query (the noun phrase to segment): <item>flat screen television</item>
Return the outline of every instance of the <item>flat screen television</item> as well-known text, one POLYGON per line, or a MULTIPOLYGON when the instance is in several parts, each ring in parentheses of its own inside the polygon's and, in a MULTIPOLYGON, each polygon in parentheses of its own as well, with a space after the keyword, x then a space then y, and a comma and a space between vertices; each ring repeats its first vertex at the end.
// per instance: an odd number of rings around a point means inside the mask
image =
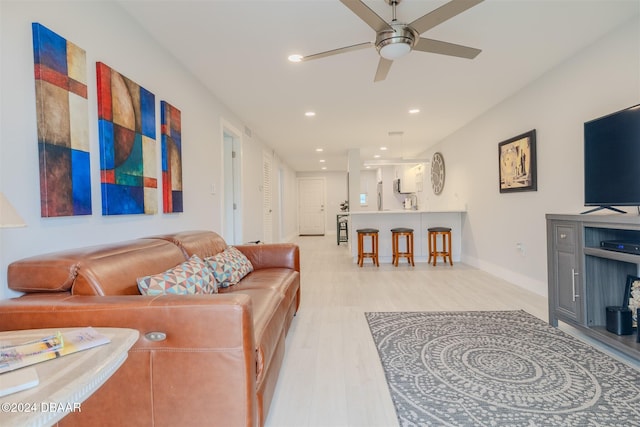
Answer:
POLYGON ((584 182, 585 206, 595 206, 595 208, 583 213, 588 213, 603 209, 609 209, 623 213, 625 212, 613 206, 640 206, 640 104, 584 123, 584 182))

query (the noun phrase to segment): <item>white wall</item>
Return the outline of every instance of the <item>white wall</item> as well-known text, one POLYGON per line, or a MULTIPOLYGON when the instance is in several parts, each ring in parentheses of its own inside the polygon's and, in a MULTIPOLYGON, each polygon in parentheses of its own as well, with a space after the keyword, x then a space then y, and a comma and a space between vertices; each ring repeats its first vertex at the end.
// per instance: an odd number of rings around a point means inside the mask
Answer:
POLYGON ((256 138, 248 137, 245 133, 242 140, 242 183, 243 187, 242 204, 242 221, 243 227, 242 238, 243 242, 256 241, 264 241, 263 230, 263 146, 256 138))
POLYGON ((285 165, 279 161, 274 166, 274 171, 278 169, 278 176, 283 178, 278 180, 278 188, 282 199, 274 211, 274 222, 278 217, 278 234, 274 234, 274 240, 283 241, 291 241, 297 236, 298 226, 297 207, 298 209, 297 182, 296 173, 285 165))
MULTIPOLYGON (((0 114, 0 188, 28 223, 27 229, 0 229, 0 299, 18 295, 6 289, 6 267, 11 261, 33 255, 62 249, 103 243, 189 229, 208 229, 221 232, 222 228, 222 120, 244 130, 244 122, 224 106, 158 45, 114 2, 1 1, 0 3, 1 83, 0 114), (166 100, 182 111, 184 214, 133 215, 102 217, 101 209, 95 65, 97 61, 103 62, 155 94, 157 135, 159 135, 159 100, 166 100), (40 218, 38 159, 31 22, 38 22, 85 50, 87 55, 93 215, 61 218, 40 218), (211 195, 211 184, 218 190, 211 195)), ((262 201, 256 182, 261 181, 262 150, 269 148, 254 134, 253 138, 244 138, 243 180, 246 184, 242 201, 252 208, 257 196, 262 201)), ((243 220, 244 240, 262 239, 262 217, 245 208, 243 220)), ((282 186, 289 191, 295 185, 293 172, 284 164, 278 163, 288 181, 282 186)), ((296 212, 295 196, 285 196, 287 210, 296 212)), ((281 230, 282 235, 291 235, 290 229, 281 230)), ((159 164, 160 148, 158 141, 157 150, 159 164)))
MULTIPOLYGON (((578 213, 585 210, 583 203, 583 122, 640 103, 640 23, 637 17, 633 20, 547 73, 420 156, 429 158, 435 150, 443 153, 446 166, 446 180, 443 193, 438 197, 427 191, 426 203, 430 209, 467 205, 467 212, 463 226, 462 255, 464 261, 543 295, 547 294, 547 271, 545 213, 578 213), (500 194, 498 188, 497 143, 532 129, 537 130, 537 155, 538 191, 500 194), (516 243, 523 243, 524 254, 516 250, 516 243)), ((425 187, 430 184, 427 177, 425 187)))

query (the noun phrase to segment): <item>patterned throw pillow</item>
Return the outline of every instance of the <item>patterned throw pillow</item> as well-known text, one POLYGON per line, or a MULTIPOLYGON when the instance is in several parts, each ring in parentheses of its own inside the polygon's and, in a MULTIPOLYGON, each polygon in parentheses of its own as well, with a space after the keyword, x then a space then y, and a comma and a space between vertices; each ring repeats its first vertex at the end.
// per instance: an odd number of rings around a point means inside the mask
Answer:
POLYGON ((219 287, 226 287, 237 284, 244 276, 253 271, 253 267, 251 263, 245 255, 235 247, 229 246, 223 251, 211 257, 205 258, 205 262, 209 265, 211 269, 219 287))
POLYGON ((176 294, 186 295, 189 294, 212 294, 217 293, 217 285, 215 279, 211 270, 207 264, 197 256, 193 255, 189 260, 171 269, 159 274, 142 277, 137 279, 138 287, 142 295, 153 295, 176 294))

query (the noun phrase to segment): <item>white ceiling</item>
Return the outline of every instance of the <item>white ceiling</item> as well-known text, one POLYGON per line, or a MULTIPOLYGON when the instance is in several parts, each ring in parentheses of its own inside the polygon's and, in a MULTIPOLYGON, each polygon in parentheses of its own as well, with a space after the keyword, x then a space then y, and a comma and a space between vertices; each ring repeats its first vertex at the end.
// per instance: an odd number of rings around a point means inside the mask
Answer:
MULTIPOLYGON (((122 6, 228 107, 243 119, 254 134, 274 149, 287 164, 297 171, 320 171, 322 158, 328 171, 347 170, 347 149, 359 147, 363 161, 381 153, 383 158, 415 156, 457 130, 547 71, 639 13, 640 0, 487 0, 427 32, 422 36, 483 49, 474 61, 415 51, 394 62, 386 80, 374 84, 373 79, 379 58, 375 47, 298 64, 289 63, 287 56, 296 53, 307 55, 376 39, 374 31, 338 0, 175 0, 155 1, 121 0, 122 6), (317 112, 313 119, 303 115, 308 109, 317 112), (420 114, 408 115, 409 108, 420 108, 420 114), (389 136, 389 132, 403 131, 403 136, 389 136), (379 149, 382 145, 391 148, 383 153, 379 149), (314 152, 320 146, 324 153, 314 152)), ((398 7, 398 20, 407 23, 444 4, 446 0, 403 0, 398 7)), ((383 0, 366 0, 366 4, 387 21, 391 21, 391 7, 383 0)))

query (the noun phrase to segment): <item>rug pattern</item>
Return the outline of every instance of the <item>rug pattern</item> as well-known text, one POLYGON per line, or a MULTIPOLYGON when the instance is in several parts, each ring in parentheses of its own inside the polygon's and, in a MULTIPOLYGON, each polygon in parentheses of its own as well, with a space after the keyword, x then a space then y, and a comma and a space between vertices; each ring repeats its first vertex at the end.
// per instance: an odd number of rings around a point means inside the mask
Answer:
POLYGON ((408 426, 640 426, 640 373, 590 346, 523 311, 495 311, 491 312, 381 312, 365 314, 383 366, 400 425, 408 426))

